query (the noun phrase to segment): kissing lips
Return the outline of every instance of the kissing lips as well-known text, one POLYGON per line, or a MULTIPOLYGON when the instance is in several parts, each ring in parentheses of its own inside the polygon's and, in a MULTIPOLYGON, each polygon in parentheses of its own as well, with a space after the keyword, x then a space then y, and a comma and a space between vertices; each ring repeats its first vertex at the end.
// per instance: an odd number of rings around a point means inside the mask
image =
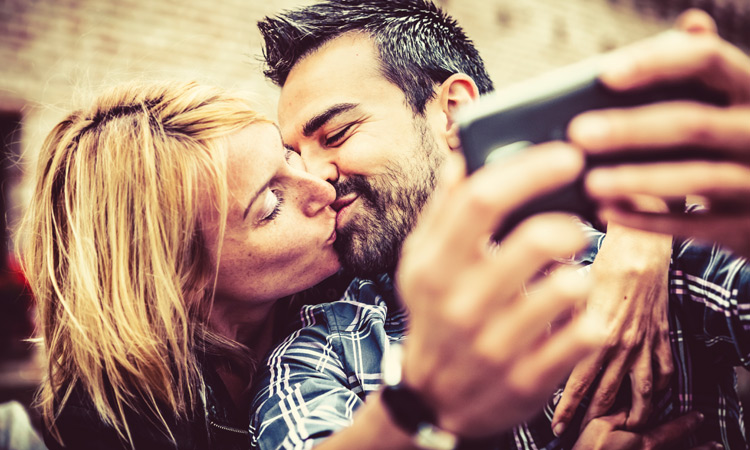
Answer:
POLYGON ((344 224, 352 209, 352 205, 358 197, 358 195, 354 193, 351 193, 336 199, 331 205, 332 209, 333 209, 337 212, 336 221, 336 230, 340 229, 344 224))

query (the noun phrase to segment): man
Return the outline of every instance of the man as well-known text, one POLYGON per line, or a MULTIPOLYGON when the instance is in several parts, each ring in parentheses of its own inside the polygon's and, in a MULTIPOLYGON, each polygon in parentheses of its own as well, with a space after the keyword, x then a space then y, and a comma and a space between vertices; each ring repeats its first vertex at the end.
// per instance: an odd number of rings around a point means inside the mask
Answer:
MULTIPOLYGON (((337 246, 344 267, 360 277, 393 271, 400 247, 435 184, 437 170, 445 156, 459 147, 452 115, 460 106, 493 89, 481 57, 456 22, 428 2, 346 1, 319 4, 309 10, 290 11, 288 20, 260 22, 267 41, 268 77, 283 87, 279 107, 280 124, 287 144, 303 155, 309 171, 331 181, 338 189, 339 226, 337 246), (379 53, 380 63, 371 58, 360 64, 352 45, 379 53), (449 86, 443 105, 437 102, 437 85, 449 86), (372 41, 351 39, 362 29, 372 32, 372 41), (428 118, 444 121, 430 124, 428 118), (390 20, 381 20, 386 12, 390 20)), ((611 317, 626 317, 620 309, 629 307, 633 321, 614 321, 607 345, 614 355, 604 351, 575 370, 567 391, 579 395, 563 400, 563 405, 572 411, 603 364, 605 355, 613 358, 588 413, 599 416, 611 406, 613 397, 605 394, 617 390, 629 363, 634 386, 630 424, 642 425, 648 413, 652 387, 664 388, 673 369, 666 334, 666 294, 665 283, 670 251, 668 237, 636 235, 613 224, 600 257, 591 270, 607 278, 607 286, 597 285, 592 295, 600 308, 608 310, 611 317), (658 363, 656 374, 652 377, 652 348, 658 363), (626 335, 637 335, 635 342, 624 345, 626 335)))
MULTIPOLYGON (((421 206, 404 205, 400 192, 390 193, 388 187, 398 178, 398 171, 404 169, 412 185, 400 187, 411 194, 408 198, 426 199, 432 187, 429 176, 413 176, 426 166, 438 167, 440 159, 428 149, 435 147, 430 139, 458 147, 452 113, 458 106, 475 98, 479 90, 471 77, 461 73, 473 69, 451 68, 441 75, 438 68, 427 67, 426 72, 435 72, 440 82, 427 83, 436 93, 433 100, 430 93, 424 102, 415 94, 420 91, 400 89, 400 76, 409 79, 412 67, 378 67, 379 58, 385 59, 383 48, 373 45, 414 35, 403 30, 392 34, 380 35, 362 27, 373 35, 350 33, 336 34, 333 38, 323 39, 311 46, 297 34, 293 56, 274 48, 268 52, 269 59, 280 61, 275 79, 283 86, 279 109, 282 132, 288 145, 302 153, 310 171, 336 183, 339 194, 339 228, 347 264, 371 272, 392 268, 399 246, 421 206), (411 151, 406 158, 399 150, 417 147, 426 149, 423 161, 413 161, 419 154, 411 151), (342 177, 343 167, 356 163, 365 170, 342 177), (365 223, 372 227, 378 224, 376 240, 363 233, 365 223), (395 137, 409 136, 409 126, 414 140, 405 145, 395 137), (358 145, 350 145, 347 152, 340 150, 354 135, 358 145), (406 223, 405 232, 382 224, 406 223), (369 103, 351 100, 368 96, 369 103), (350 67, 364 69, 353 74, 350 67)), ((343 2, 320 15, 334 18, 343 2)), ((541 440, 550 440, 549 420, 541 440)), ((280 30, 266 28, 267 36, 280 30)), ((731 439, 737 439, 737 430, 731 430, 731 439)), ((362 20, 377 21, 379 15, 362 20)), ((414 13, 404 8, 403 15, 414 13)), ((313 28, 302 29, 308 34, 313 28)))

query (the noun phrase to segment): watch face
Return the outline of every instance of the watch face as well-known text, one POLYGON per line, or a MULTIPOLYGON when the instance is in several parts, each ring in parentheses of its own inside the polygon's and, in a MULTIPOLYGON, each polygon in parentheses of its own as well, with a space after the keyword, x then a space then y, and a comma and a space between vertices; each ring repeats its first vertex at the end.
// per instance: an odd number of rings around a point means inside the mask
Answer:
POLYGON ((394 386, 386 386, 382 392, 382 400, 391 417, 398 426, 412 435, 417 433, 421 424, 426 423, 433 423, 435 416, 415 391, 403 385, 399 384, 394 386))
POLYGON ((416 391, 402 384, 398 384, 394 386, 385 386, 381 394, 381 400, 394 423, 400 428, 412 436, 416 445, 422 448, 440 450, 451 450, 456 447, 458 440, 456 436, 435 426, 436 416, 416 391))

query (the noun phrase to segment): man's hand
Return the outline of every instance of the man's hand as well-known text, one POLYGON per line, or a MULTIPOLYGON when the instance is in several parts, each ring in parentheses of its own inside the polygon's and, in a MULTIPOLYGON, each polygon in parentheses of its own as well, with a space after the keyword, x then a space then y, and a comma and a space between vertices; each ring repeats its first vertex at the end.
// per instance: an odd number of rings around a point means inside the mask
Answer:
POLYGON ((690 102, 670 102, 620 110, 608 110, 585 113, 572 121, 568 131, 572 142, 593 153, 627 150, 644 151, 655 148, 679 150, 684 147, 694 146, 711 149, 726 157, 726 161, 694 161, 629 165, 594 170, 586 177, 587 192, 609 206, 604 212, 606 219, 630 226, 675 235, 690 236, 727 245, 743 255, 750 256, 750 120, 750 58, 737 48, 715 35, 715 24, 705 13, 691 9, 679 19, 680 32, 635 44, 616 53, 604 69, 601 78, 606 85, 617 90, 626 90, 671 80, 696 79, 728 96, 729 104, 726 108, 690 102), (670 199, 691 195, 700 196, 708 203, 708 212, 704 214, 657 214, 635 211, 622 201, 634 194, 644 194, 670 199), (728 204, 744 206, 733 210, 726 208, 728 204))
POLYGON ((545 145, 503 163, 486 166, 467 178, 462 167, 442 177, 443 185, 438 188, 415 229, 405 243, 396 276, 398 293, 410 310, 410 332, 404 348, 404 381, 421 394, 439 416, 439 426, 467 437, 485 436, 508 429, 538 412, 559 383, 579 359, 589 353, 602 338, 600 325, 583 317, 576 317, 550 332, 549 323, 571 314, 577 304, 584 301, 588 292, 585 278, 570 269, 538 281, 538 274, 555 259, 571 255, 585 243, 581 230, 568 216, 551 214, 534 217, 521 223, 498 247, 490 245, 490 237, 507 214, 528 199, 575 179, 583 165, 581 152, 560 143, 545 145), (525 288, 535 291, 533 296, 525 296, 525 288))
POLYGON ((665 388, 673 371, 671 351, 669 343, 667 315, 668 307, 668 273, 671 256, 671 237, 630 229, 611 223, 608 227, 607 234, 591 268, 594 285, 588 303, 588 308, 600 311, 602 316, 608 319, 609 335, 603 348, 582 361, 576 366, 568 380, 552 421, 553 432, 559 436, 572 419, 581 400, 598 375, 600 368, 605 367, 600 383, 597 387, 582 424, 583 427, 592 419, 606 413, 612 406, 624 376, 629 373, 632 389, 632 403, 627 422, 627 429, 644 425, 650 411, 653 391, 665 388), (656 362, 657 372, 652 374, 652 362, 656 362))
MULTIPOLYGON (((695 431, 703 420, 702 414, 695 412, 690 412, 674 420, 642 433, 631 432, 624 429, 627 418, 627 413, 623 411, 613 415, 601 417, 593 420, 585 427, 572 450, 655 450, 680 449, 686 435, 695 431)), ((724 448, 719 443, 711 442, 694 448, 691 450, 718 450, 724 448)))

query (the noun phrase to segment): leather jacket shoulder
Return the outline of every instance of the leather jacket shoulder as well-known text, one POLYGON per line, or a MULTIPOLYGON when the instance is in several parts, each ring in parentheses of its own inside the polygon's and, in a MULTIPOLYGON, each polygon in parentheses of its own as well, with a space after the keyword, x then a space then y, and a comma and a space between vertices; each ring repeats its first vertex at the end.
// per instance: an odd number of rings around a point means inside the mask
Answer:
POLYGON ((125 411, 133 443, 133 448, 126 439, 122 439, 111 425, 104 422, 81 386, 76 386, 71 396, 58 417, 56 425, 62 439, 62 444, 55 439, 47 429, 44 433, 45 442, 50 450, 73 449, 77 450, 132 449, 166 449, 173 448, 183 450, 214 449, 245 450, 250 448, 251 436, 246 419, 243 423, 218 374, 211 368, 204 368, 204 376, 205 388, 198 408, 189 418, 180 420, 163 407, 160 412, 167 422, 174 441, 155 420, 153 414, 145 411, 125 411))

